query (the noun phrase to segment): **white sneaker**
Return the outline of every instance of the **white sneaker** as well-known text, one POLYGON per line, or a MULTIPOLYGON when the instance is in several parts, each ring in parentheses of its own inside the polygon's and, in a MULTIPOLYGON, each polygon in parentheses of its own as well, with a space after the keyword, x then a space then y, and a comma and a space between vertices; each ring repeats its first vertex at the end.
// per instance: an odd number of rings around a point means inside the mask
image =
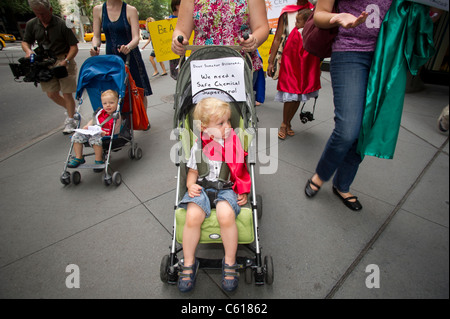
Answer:
POLYGON ((447 105, 442 111, 438 119, 438 130, 443 133, 444 133, 448 132, 449 128, 449 105, 447 105))
POLYGON ((72 118, 66 118, 65 122, 64 123, 65 126, 63 130, 63 134, 70 134, 74 132, 74 131, 77 127, 77 121, 72 118))

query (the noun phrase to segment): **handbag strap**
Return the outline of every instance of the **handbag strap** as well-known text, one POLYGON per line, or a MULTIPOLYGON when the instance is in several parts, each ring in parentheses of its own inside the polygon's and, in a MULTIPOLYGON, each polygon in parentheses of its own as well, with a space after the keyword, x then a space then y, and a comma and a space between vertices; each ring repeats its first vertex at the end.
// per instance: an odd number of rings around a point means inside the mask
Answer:
POLYGON ((283 19, 284 29, 284 33, 286 36, 287 38, 288 34, 288 23, 287 12, 283 14, 283 19))

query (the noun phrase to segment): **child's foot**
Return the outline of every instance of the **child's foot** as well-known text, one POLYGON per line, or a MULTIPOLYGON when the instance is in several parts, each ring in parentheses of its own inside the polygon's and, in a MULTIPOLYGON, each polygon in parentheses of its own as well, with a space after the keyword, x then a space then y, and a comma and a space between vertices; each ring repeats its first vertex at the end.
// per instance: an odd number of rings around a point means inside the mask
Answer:
MULTIPOLYGON (((97 173, 103 172, 104 169, 102 168, 94 168, 93 171, 97 173)), ((98 165, 104 164, 104 161, 99 161, 95 160, 95 164, 98 165)))
POLYGON ((189 266, 184 266, 180 261, 181 267, 181 272, 179 273, 178 284, 178 289, 182 292, 187 292, 191 291, 194 287, 198 269, 199 267, 199 263, 195 258, 195 261, 193 265, 189 266))
POLYGON ((80 165, 85 163, 84 157, 83 157, 80 159, 75 157, 71 159, 68 164, 67 167, 71 168, 75 168, 79 166, 80 165))
POLYGON ((238 286, 238 282, 239 272, 236 270, 240 267, 239 266, 236 262, 231 266, 225 263, 225 259, 223 259, 222 262, 222 287, 225 291, 230 292, 234 291, 238 286))

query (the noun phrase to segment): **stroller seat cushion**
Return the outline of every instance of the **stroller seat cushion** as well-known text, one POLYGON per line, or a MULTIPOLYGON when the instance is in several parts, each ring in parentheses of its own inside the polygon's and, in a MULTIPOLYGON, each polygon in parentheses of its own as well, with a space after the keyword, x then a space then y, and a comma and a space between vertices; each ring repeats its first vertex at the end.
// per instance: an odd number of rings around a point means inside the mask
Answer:
MULTIPOLYGON (((236 219, 236 223, 238 230, 238 244, 249 244, 254 242, 253 214, 250 207, 242 206, 239 214, 236 219)), ((199 243, 222 243, 219 221, 218 223, 215 209, 211 209, 211 215, 205 219, 201 227, 201 234, 199 243)), ((186 217, 186 209, 180 207, 175 210, 176 220, 176 239, 178 243, 182 244, 183 233, 186 217)))

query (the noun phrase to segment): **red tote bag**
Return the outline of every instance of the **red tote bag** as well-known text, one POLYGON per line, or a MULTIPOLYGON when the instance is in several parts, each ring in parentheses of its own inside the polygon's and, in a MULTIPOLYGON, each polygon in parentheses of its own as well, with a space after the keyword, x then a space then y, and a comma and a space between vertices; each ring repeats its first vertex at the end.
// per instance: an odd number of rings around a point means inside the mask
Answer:
POLYGON ((129 90, 131 92, 132 116, 133 124, 133 130, 149 130, 150 126, 145 105, 144 104, 144 89, 137 87, 133 78, 132 77, 128 67, 126 67, 126 71, 128 75, 128 82, 129 88, 126 89, 126 93, 124 99, 123 112, 129 112, 130 108, 129 90))

